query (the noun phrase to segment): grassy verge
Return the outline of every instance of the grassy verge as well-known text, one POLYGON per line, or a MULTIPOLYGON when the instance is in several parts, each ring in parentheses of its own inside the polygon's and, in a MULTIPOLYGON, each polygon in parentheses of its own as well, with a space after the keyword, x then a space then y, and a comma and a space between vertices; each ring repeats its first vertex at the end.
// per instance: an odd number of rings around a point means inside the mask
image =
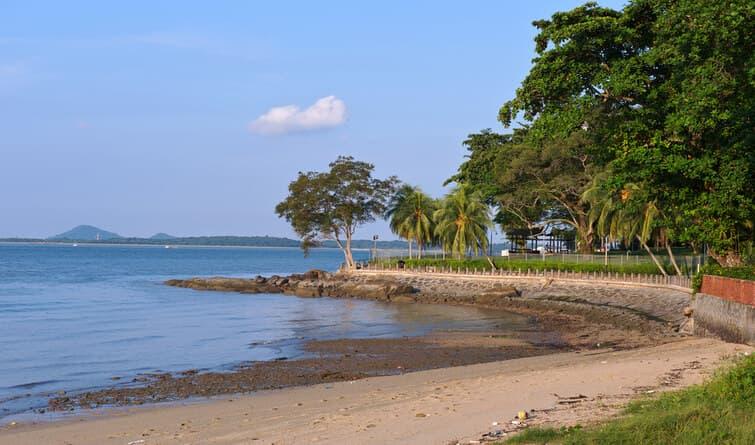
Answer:
POLYGON ((736 365, 720 372, 706 383, 678 391, 663 394, 656 398, 633 402, 627 408, 624 416, 599 426, 586 428, 578 427, 556 429, 552 428, 534 428, 528 429, 501 444, 560 444, 565 445, 588 444, 661 444, 688 445, 709 444, 755 444, 755 356, 751 355, 738 360, 736 365))
MULTIPOLYGON (((541 260, 527 260, 508 259, 497 257, 492 259, 498 269, 517 271, 528 271, 555 270, 575 272, 601 272, 647 274, 661 274, 654 264, 643 263, 618 265, 614 264, 605 265, 596 263, 580 263, 562 262, 558 257, 541 260)), ((416 259, 404 260, 406 267, 439 267, 446 268, 450 267, 455 270, 490 270, 491 266, 485 258, 450 259, 438 259, 428 258, 426 259, 416 259)), ((389 267, 394 267, 398 260, 392 259, 379 262, 389 267)))

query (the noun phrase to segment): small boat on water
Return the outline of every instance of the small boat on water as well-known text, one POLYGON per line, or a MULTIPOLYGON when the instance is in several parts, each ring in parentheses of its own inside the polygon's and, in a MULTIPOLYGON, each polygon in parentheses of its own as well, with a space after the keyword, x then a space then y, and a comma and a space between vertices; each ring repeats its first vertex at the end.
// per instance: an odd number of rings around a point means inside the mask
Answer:
POLYGON ((76 243, 72 244, 72 247, 78 247, 78 245, 79 244, 76 243))

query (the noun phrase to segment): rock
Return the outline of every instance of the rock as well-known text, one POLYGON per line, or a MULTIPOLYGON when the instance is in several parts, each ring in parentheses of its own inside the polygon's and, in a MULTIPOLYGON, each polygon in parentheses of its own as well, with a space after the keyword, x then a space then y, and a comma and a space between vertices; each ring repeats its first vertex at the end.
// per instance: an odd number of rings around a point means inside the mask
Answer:
POLYGON ((690 317, 693 315, 694 311, 694 309, 690 307, 685 307, 683 311, 683 315, 686 317, 690 317))
POLYGON ((488 305, 494 305, 509 298, 516 297, 519 295, 516 289, 512 287, 508 288, 500 289, 496 289, 479 295, 475 298, 475 302, 479 304, 488 305))
POLYGON ((396 303, 415 303, 416 301, 414 297, 410 295, 398 295, 393 297, 392 298, 391 296, 390 301, 396 303))

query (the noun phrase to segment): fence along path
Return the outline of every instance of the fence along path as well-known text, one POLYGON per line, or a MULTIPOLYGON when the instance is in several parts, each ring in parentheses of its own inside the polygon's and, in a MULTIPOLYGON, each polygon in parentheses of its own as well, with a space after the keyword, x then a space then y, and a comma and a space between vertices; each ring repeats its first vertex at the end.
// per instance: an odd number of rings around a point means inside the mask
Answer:
POLYGON ((692 282, 691 278, 685 276, 671 275, 667 276, 646 274, 610 272, 577 272, 557 270, 505 269, 485 269, 453 267, 427 266, 401 267, 397 265, 390 266, 380 263, 375 264, 364 264, 357 272, 401 274, 425 274, 447 276, 472 277, 549 279, 588 282, 612 283, 651 287, 664 287, 691 293, 692 282))

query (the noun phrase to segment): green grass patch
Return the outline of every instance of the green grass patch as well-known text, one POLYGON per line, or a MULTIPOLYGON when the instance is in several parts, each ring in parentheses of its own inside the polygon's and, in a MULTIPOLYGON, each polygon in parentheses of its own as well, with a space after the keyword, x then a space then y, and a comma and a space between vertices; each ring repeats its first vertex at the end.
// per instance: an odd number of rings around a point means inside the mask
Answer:
MULTIPOLYGON (((604 272, 634 274, 661 274, 658 269, 653 263, 625 264, 611 264, 563 262, 558 256, 548 257, 544 260, 538 259, 525 260, 517 259, 508 259, 501 257, 492 258, 497 268, 516 272, 539 271, 564 271, 584 273, 595 273, 604 272)), ((491 266, 486 258, 479 258, 451 259, 437 259, 433 258, 413 259, 403 259, 407 268, 427 267, 452 268, 453 270, 468 271, 490 270, 491 266)), ((389 260, 379 260, 378 263, 390 267, 396 267, 397 259, 389 260)))
POLYGON ((587 428, 578 427, 557 429, 551 428, 534 428, 528 429, 500 444, 557 444, 568 445, 599 444, 603 445, 624 444, 669 444, 680 445, 725 444, 736 445, 755 444, 755 355, 740 358, 735 365, 719 372, 705 384, 663 394, 658 397, 640 400, 630 404, 622 417, 604 424, 587 428))

